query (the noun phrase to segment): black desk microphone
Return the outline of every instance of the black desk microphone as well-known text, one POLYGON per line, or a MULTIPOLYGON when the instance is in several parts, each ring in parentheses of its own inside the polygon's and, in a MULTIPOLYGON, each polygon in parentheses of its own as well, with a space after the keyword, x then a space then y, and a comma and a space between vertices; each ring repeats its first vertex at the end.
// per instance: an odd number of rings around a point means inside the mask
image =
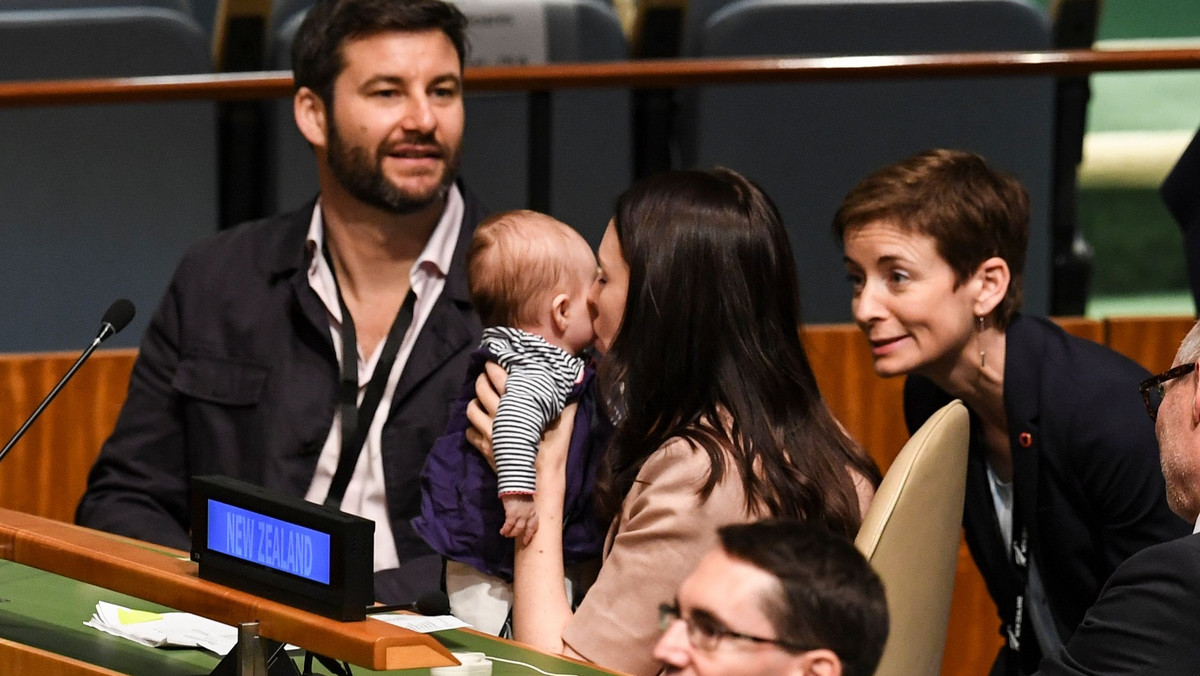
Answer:
POLYGON ((374 614, 401 610, 414 612, 427 616, 437 616, 450 614, 450 607, 448 597, 444 592, 437 590, 424 592, 414 603, 372 606, 367 608, 367 614, 374 614))

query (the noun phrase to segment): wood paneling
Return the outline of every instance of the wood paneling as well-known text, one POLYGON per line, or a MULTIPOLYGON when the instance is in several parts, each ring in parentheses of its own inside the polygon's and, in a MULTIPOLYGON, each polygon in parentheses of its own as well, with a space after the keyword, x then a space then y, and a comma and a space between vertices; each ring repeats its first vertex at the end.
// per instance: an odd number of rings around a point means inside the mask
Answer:
POLYGON ((853 437, 864 446, 885 472, 908 438, 903 418, 902 399, 904 378, 883 379, 876 375, 867 342, 860 331, 852 325, 821 325, 808 327, 804 332, 804 342, 821 391, 835 415, 853 437))
MULTIPOLYGON (((73 521, 74 510, 85 488, 87 474, 104 440, 112 430, 125 394, 136 352, 132 349, 95 352, 43 412, 0 465, 0 507, 65 521, 73 521)), ((15 432, 75 361, 77 354, 44 353, 0 355, 0 437, 6 441, 15 432)))
POLYGON ((1140 318, 1124 317, 1106 319, 1107 344, 1115 350, 1135 360, 1152 373, 1159 373, 1166 370, 1171 366, 1176 352, 1182 339, 1197 321, 1188 317, 1158 318, 1140 318))
POLYGON ((1073 335, 1101 344, 1105 344, 1105 326, 1103 322, 1088 319, 1080 317, 1067 317, 1065 318, 1055 318, 1055 322, 1065 330, 1073 335))

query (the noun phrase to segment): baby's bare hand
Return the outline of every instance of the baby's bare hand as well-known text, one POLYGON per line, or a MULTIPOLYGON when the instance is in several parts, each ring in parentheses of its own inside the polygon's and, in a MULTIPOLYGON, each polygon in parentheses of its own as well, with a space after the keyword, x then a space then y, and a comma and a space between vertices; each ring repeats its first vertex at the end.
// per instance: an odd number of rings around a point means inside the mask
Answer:
POLYGON ((533 495, 529 494, 507 494, 500 497, 505 510, 506 520, 499 533, 503 536, 521 540, 522 544, 528 545, 538 528, 538 520, 533 495))

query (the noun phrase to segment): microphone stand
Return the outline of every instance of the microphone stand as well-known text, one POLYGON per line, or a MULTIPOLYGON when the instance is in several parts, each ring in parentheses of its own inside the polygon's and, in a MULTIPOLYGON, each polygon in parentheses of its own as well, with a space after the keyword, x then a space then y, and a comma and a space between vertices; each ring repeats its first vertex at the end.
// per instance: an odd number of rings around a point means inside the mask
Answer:
POLYGON ((99 334, 45 398, 41 402, 32 414, 18 430, 0 452, 0 462, 8 454, 11 449, 22 437, 47 406, 81 366, 85 360, 89 357, 104 339, 116 332, 111 329, 111 324, 106 324, 99 334))
POLYGON ((101 320, 100 328, 92 342, 76 361, 65 375, 61 378, 53 389, 41 402, 33 413, 0 451, 0 461, 3 459, 39 416, 49 403, 72 377, 82 364, 94 351, 100 343, 117 333, 130 323, 135 314, 134 304, 123 298, 115 301, 109 306, 101 320))

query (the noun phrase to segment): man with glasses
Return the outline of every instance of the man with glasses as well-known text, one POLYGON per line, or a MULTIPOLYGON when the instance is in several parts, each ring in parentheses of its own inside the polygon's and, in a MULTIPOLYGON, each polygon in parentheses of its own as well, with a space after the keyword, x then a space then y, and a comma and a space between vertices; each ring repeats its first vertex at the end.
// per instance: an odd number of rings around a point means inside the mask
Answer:
POLYGON ((659 606, 664 632, 653 655, 665 664, 663 674, 692 674, 696 676, 871 676, 879 661, 888 634, 888 613, 882 583, 863 556, 847 541, 811 525, 793 521, 773 520, 726 526, 719 530, 720 547, 708 553, 680 587, 675 602, 659 606))
POLYGON ((1146 548, 1125 561, 1113 573, 1095 604, 1091 607, 1077 631, 1058 654, 1044 660, 1039 675, 1200 674, 1200 542, 1198 517, 1200 513, 1200 381, 1195 370, 1200 357, 1200 322, 1185 337, 1176 356, 1174 367, 1140 384, 1148 414, 1155 424, 1170 509, 1188 522, 1197 524, 1192 535, 1146 548))

